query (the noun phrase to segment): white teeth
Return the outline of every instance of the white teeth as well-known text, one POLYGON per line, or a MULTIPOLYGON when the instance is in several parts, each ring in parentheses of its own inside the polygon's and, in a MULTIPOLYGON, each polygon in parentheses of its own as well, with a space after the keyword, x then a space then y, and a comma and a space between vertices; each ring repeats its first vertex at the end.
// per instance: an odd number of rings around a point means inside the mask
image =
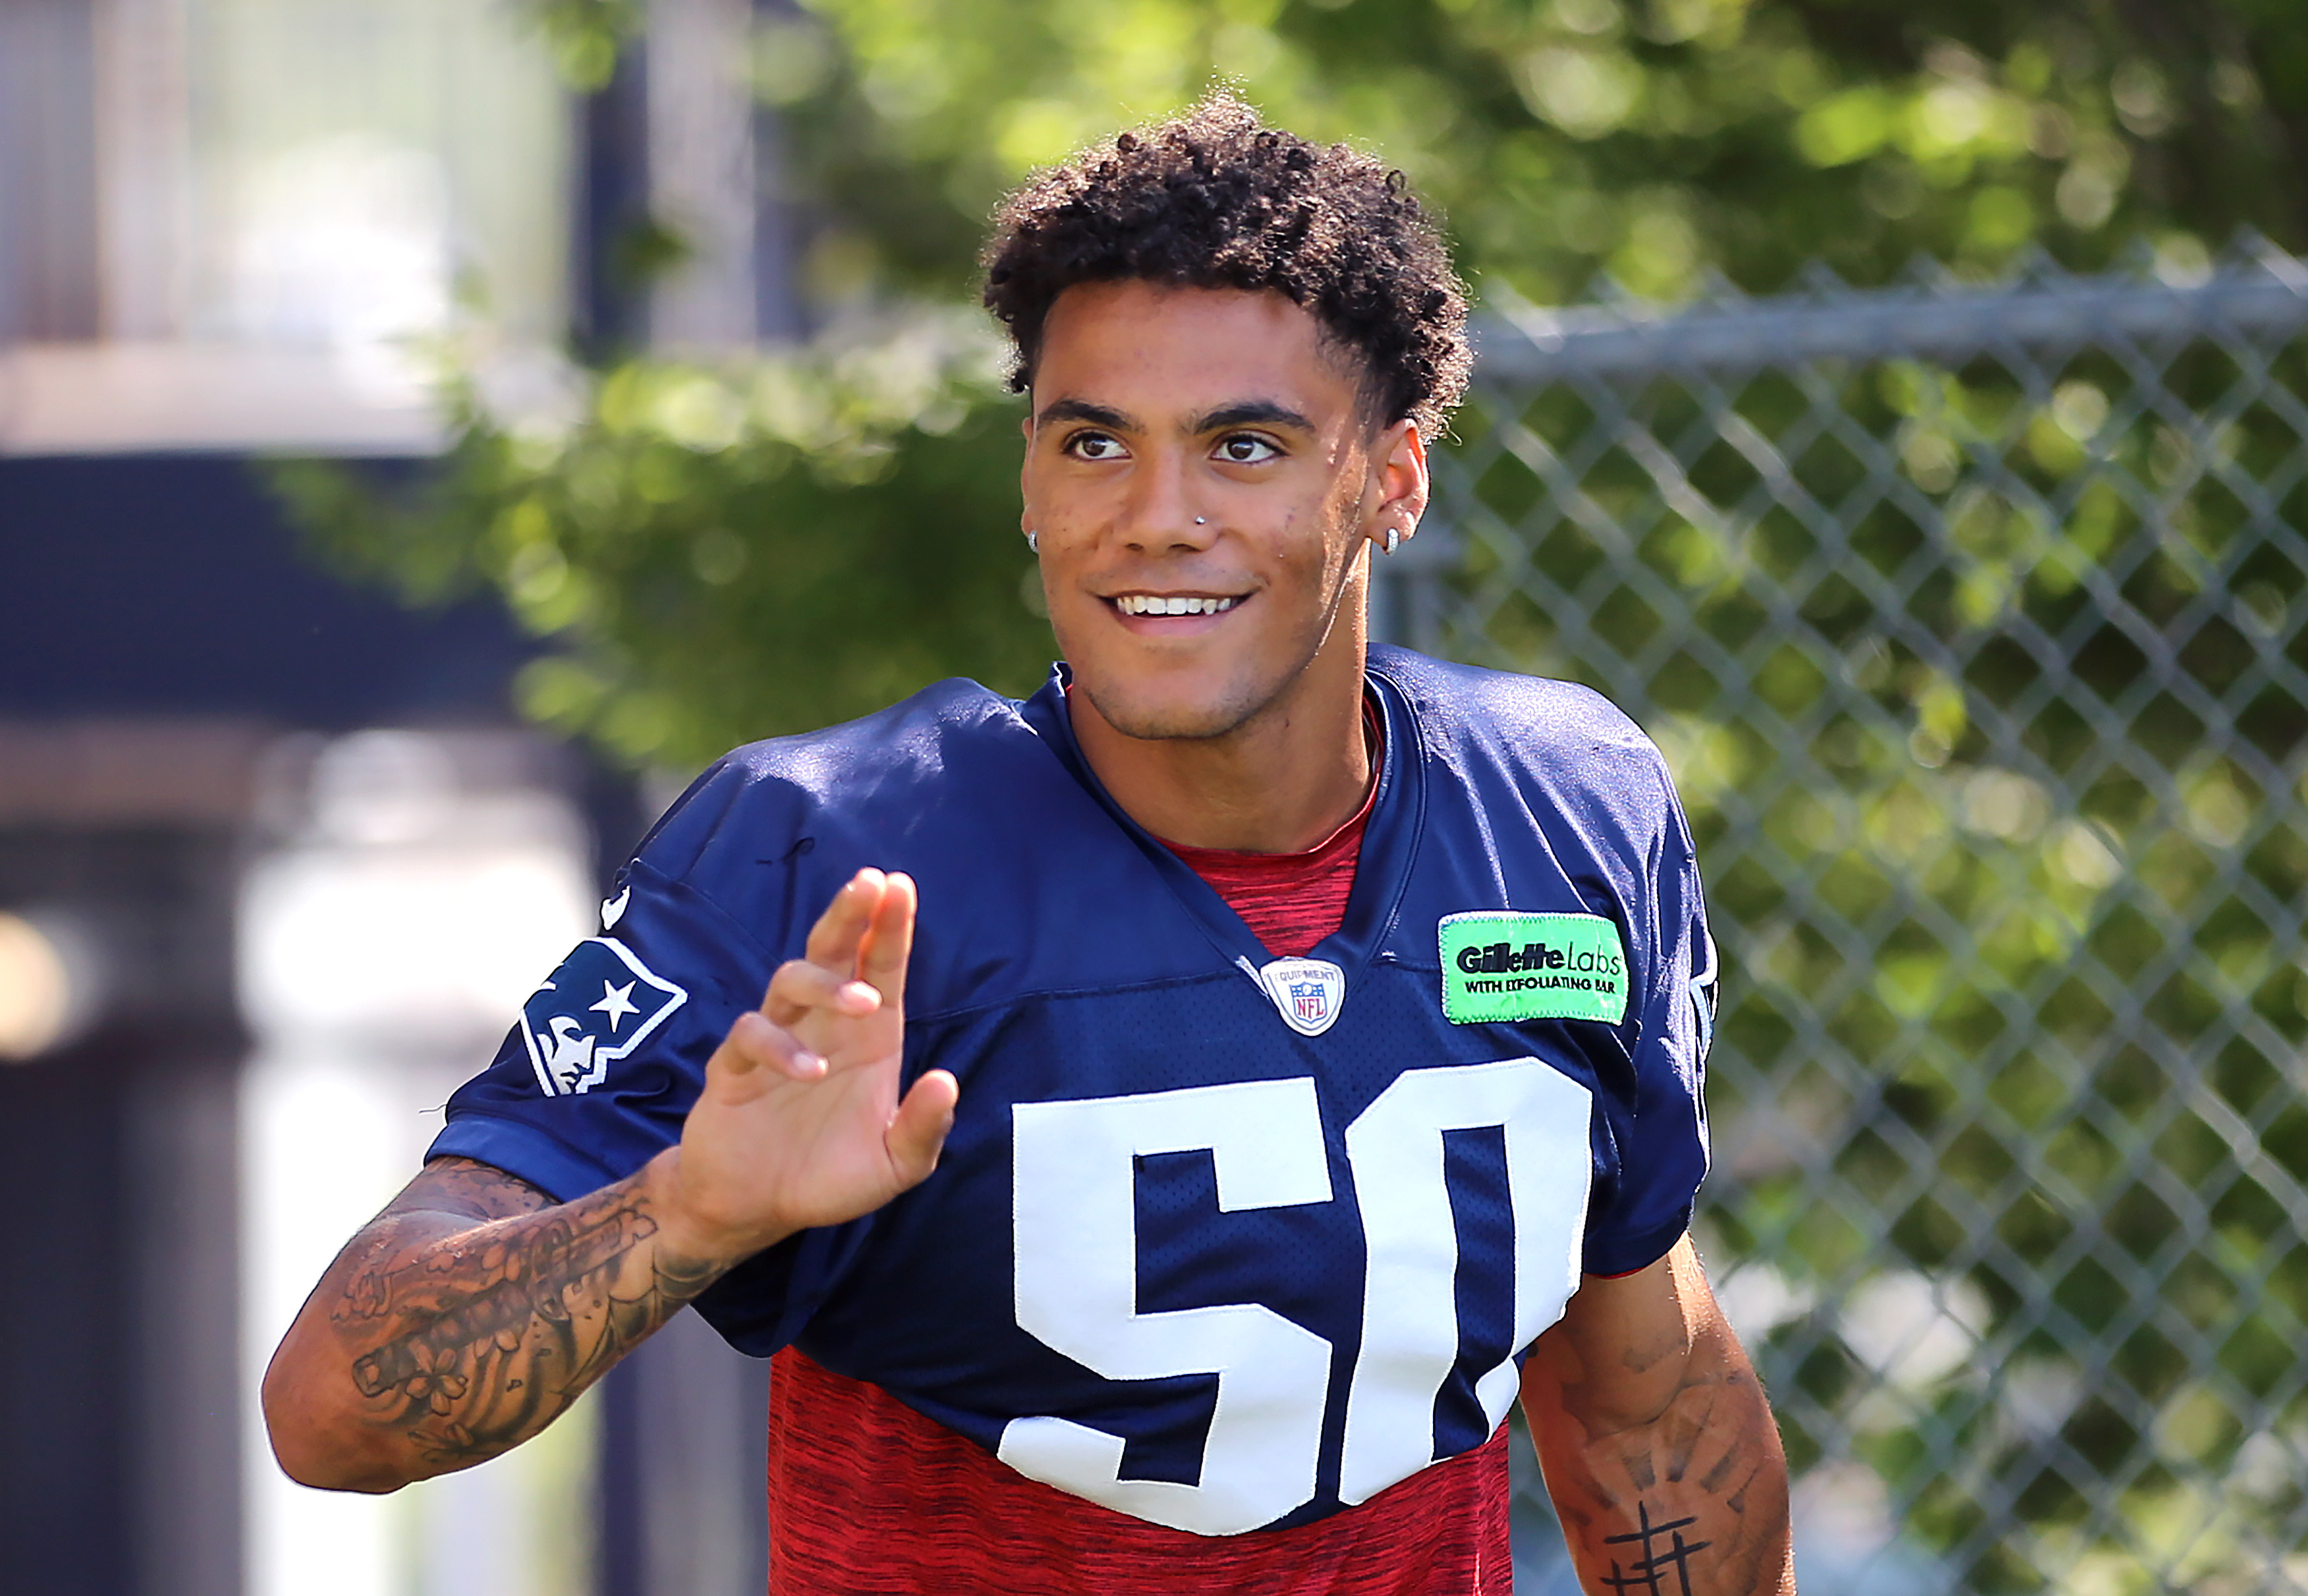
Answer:
POLYGON ((1234 598, 1213 598, 1131 594, 1119 596, 1114 601, 1124 614, 1182 616, 1222 613, 1233 608, 1238 600, 1234 598))

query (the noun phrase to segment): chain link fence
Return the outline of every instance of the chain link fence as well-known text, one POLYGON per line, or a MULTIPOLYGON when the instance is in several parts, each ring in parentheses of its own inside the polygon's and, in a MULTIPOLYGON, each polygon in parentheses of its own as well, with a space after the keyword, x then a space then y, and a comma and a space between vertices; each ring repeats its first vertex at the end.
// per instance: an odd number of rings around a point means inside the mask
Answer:
POLYGON ((2308 980, 2302 929, 2308 851, 2308 263, 2249 246, 2206 276, 2071 278, 2045 265, 1994 288, 1930 277, 1864 294, 1821 277, 1787 298, 1503 313, 1487 329, 1460 449, 1441 452, 1439 513, 1389 571, 1388 629, 1435 653, 1589 682, 1643 721, 1667 752, 1695 825, 1726 974, 1711 1088, 1716 1161, 1699 1229, 1718 1290, 1771 1386, 1796 1476, 1807 1596, 1916 1591, 2255 1593, 2308 1590, 2308 980))

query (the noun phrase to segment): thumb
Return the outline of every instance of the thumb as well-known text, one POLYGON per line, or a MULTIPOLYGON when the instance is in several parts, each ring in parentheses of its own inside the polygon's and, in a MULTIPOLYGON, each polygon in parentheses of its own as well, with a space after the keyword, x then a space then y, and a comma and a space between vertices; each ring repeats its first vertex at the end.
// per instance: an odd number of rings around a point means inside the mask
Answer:
POLYGON ((901 1102, 884 1134, 885 1149, 903 1189, 919 1183, 932 1172, 953 1121, 959 1092, 958 1081, 950 1072, 932 1069, 918 1079, 901 1102))

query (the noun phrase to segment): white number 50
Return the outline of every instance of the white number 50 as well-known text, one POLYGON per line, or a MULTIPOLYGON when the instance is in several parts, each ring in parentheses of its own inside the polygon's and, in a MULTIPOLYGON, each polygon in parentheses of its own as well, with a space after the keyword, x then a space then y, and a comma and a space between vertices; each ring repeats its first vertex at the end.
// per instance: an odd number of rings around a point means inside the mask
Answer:
MULTIPOLYGON (((1133 1163, 1138 1155, 1210 1150, 1222 1212, 1333 1200, 1313 1081, 1298 1077, 1107 1099, 1016 1105, 1013 1113, 1015 1309, 1020 1326, 1096 1374, 1118 1381, 1215 1373, 1219 1389, 1198 1485, 1119 1478, 1123 1437, 1055 1416, 1020 1418, 1005 1427, 997 1453, 1020 1472, 1145 1520, 1207 1535, 1241 1533, 1276 1520, 1313 1497, 1332 1350, 1329 1342, 1262 1305, 1231 1304, 1149 1314, 1137 1311, 1133 1163)), ((1457 1239, 1444 1175, 1445 1131, 1503 1128, 1514 1236, 1512 1348, 1521 1349, 1557 1318, 1576 1286, 1590 1177, 1588 1091, 1535 1058, 1406 1071, 1348 1127, 1344 1138, 1367 1247, 1360 1348, 1348 1390, 1339 1497, 1356 1504, 1434 1462, 1434 1404, 1460 1352, 1456 1306, 1457 1239)), ((1503 1418, 1517 1385, 1511 1355, 1477 1379, 1477 1398, 1494 1428, 1503 1418)))

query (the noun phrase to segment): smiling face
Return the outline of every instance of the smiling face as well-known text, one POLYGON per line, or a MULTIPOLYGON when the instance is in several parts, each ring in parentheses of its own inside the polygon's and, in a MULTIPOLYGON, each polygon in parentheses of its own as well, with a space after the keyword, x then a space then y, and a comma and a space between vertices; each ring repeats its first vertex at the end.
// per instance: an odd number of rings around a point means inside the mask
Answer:
POLYGON ((1077 726, 1086 707, 1104 727, 1132 739, 1218 739, 1262 725, 1287 725, 1302 705, 1358 717, 1367 546, 1391 527, 1408 536, 1426 500, 1424 453, 1412 424, 1373 425, 1351 357, 1327 344, 1313 316, 1278 292, 1171 288, 1128 280, 1069 288, 1051 308, 1034 375, 1021 524, 1037 534, 1052 625, 1073 673, 1077 726))

